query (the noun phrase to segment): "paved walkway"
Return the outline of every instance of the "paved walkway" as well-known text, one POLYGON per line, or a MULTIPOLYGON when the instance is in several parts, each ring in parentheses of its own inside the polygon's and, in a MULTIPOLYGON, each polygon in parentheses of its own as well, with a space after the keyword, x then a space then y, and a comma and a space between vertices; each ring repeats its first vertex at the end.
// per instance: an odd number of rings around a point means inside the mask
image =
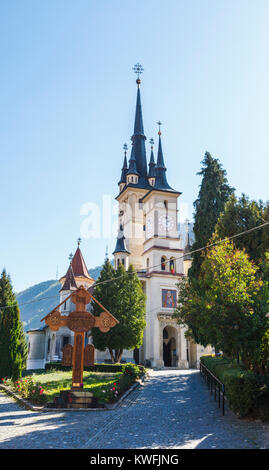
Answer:
POLYGON ((111 411, 87 412, 34 412, 23 409, 12 399, 0 391, 0 449, 47 449, 80 448, 91 449, 152 448, 158 449, 173 448, 182 449, 186 448, 217 449, 242 449, 269 448, 269 425, 237 419, 230 411, 223 417, 197 370, 167 370, 152 372, 150 378, 127 397, 118 409, 111 411))

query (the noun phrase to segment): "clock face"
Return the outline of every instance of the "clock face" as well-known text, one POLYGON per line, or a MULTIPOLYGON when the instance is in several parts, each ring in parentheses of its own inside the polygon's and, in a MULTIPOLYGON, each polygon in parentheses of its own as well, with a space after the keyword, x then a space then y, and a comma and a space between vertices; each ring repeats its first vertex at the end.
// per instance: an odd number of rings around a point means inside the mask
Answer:
POLYGON ((165 215, 161 215, 159 218, 159 224, 161 228, 165 230, 170 231, 173 229, 174 225, 174 221, 172 217, 165 215))

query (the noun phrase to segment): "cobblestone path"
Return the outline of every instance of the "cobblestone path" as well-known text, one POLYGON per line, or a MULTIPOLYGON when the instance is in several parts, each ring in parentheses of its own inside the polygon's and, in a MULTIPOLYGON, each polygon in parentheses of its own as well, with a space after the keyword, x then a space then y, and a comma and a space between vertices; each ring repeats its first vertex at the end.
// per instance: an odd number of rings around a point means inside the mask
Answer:
POLYGON ((196 370, 165 370, 152 372, 148 380, 129 395, 117 409, 109 411, 89 412, 34 412, 23 409, 12 399, 0 391, 0 449, 40 449, 51 448, 55 449, 72 448, 82 449, 161 448, 242 449, 269 448, 269 425, 237 419, 230 411, 223 417, 213 398, 196 370))

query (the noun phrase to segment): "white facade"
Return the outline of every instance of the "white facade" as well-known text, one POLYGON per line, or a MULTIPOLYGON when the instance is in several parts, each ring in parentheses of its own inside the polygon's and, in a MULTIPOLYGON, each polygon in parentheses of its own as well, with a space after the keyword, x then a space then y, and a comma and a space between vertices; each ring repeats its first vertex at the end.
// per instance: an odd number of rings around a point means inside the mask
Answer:
POLYGON ((186 340, 185 335, 185 329, 179 326, 173 316, 173 312, 177 302, 177 285, 186 274, 192 262, 188 259, 184 260, 184 251, 178 231, 178 200, 180 193, 173 191, 149 190, 129 187, 126 184, 126 188, 122 187, 118 197, 119 207, 119 226, 124 228, 126 252, 115 253, 115 266, 124 259, 123 263, 128 270, 128 265, 133 264, 141 280, 146 297, 146 325, 143 344, 139 352, 139 362, 149 364, 153 367, 176 367, 184 369, 198 366, 200 356, 207 352, 211 352, 211 348, 205 349, 186 340))

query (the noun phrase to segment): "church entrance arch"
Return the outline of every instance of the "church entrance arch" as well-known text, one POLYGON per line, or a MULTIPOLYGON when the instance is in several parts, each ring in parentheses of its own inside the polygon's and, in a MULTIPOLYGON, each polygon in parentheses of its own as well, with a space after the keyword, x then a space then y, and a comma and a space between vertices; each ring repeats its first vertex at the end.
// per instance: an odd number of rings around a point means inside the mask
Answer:
POLYGON ((177 331, 176 328, 173 327, 169 325, 163 328, 163 359, 164 367, 176 367, 178 363, 177 331))

